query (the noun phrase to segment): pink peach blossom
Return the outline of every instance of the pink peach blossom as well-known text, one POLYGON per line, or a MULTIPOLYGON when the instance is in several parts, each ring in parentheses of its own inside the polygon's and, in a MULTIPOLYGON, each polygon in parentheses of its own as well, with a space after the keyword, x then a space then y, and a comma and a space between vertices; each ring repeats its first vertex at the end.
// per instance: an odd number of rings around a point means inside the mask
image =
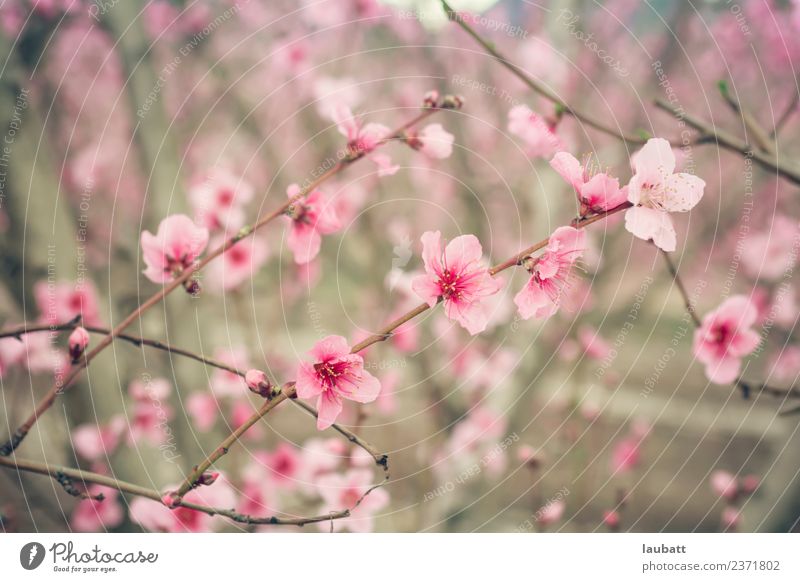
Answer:
POLYGON ((316 483, 321 476, 333 471, 348 457, 348 451, 346 445, 340 438, 331 438, 327 439, 313 438, 305 442, 302 448, 301 461, 298 472, 298 481, 303 490, 310 493, 315 491, 316 483))
MULTIPOLYGON (((312 190, 308 195, 293 204, 292 215, 287 218, 291 224, 287 238, 287 246, 292 251, 296 264, 307 264, 318 255, 321 247, 321 235, 331 234, 341 229, 341 224, 332 203, 324 198, 323 193, 319 190, 312 190)), ((288 198, 294 198, 302 191, 297 184, 291 184, 287 190, 288 198)))
POLYGON ((227 232, 234 232, 243 226, 245 222, 245 216, 243 208, 253 197, 253 187, 245 180, 236 176, 224 169, 216 168, 201 180, 196 181, 189 189, 188 196, 195 213, 195 220, 197 224, 211 230, 221 229, 227 232))
POLYGON ((593 173, 587 164, 583 165, 573 156, 566 152, 558 152, 549 163, 574 189, 584 204, 591 210, 595 212, 603 212, 623 204, 627 199, 627 189, 619 187, 618 179, 610 176, 606 173, 600 172, 593 173))
MULTIPOLYGON (((230 425, 234 430, 239 428, 255 414, 256 410, 253 404, 248 400, 236 400, 232 406, 230 416, 230 425)), ((241 436, 242 440, 261 441, 264 437, 264 430, 262 425, 256 423, 241 436)))
POLYGON ((174 415, 172 407, 166 400, 172 388, 169 382, 164 379, 158 378, 145 382, 133 381, 129 387, 129 392, 134 399, 133 409, 133 418, 130 422, 128 441, 132 444, 145 440, 153 445, 159 445, 165 442, 169 434, 168 423, 174 415))
POLYGON ((21 359, 22 362, 29 371, 33 373, 40 373, 64 371, 69 365, 69 359, 66 353, 55 348, 50 333, 30 333, 22 336, 21 342, 24 348, 24 355, 21 359))
POLYGON ((733 500, 738 496, 739 490, 739 486, 738 479, 732 474, 726 471, 720 470, 712 472, 710 479, 710 485, 713 492, 720 497, 729 500, 733 500))
POLYGON ((566 507, 565 501, 558 499, 548 503, 537 512, 537 522, 542 525, 549 525, 557 522, 561 520, 566 507))
POLYGON ((773 360, 771 366, 771 376, 776 380, 780 382, 795 382, 800 376, 800 346, 789 346, 782 350, 773 360))
POLYGON ((195 392, 189 396, 186 402, 186 411, 192 419, 196 429, 202 432, 207 432, 212 428, 217 418, 220 414, 220 406, 213 394, 195 392))
POLYGON ((482 246, 474 235, 462 235, 450 241, 443 254, 441 244, 441 233, 437 231, 427 231, 422 236, 423 251, 422 253, 426 274, 415 277, 412 282, 412 289, 433 308, 439 300, 443 300, 445 313, 449 319, 456 321, 472 335, 482 332, 487 326, 489 317, 485 310, 481 309, 481 301, 498 292, 502 287, 502 281, 491 276, 486 266, 482 264, 482 246))
POLYGON ((559 227, 549 238, 548 245, 542 255, 534 260, 529 281, 515 297, 514 301, 518 308, 520 316, 524 319, 550 317, 558 311, 564 290, 569 284, 572 268, 586 249, 586 238, 584 232, 571 227, 559 227))
POLYGON ((406 139, 408 144, 413 148, 418 150, 429 157, 435 159, 447 159, 452 153, 454 136, 445 130, 439 123, 428 125, 418 132, 410 132, 406 139))
POLYGON ((778 214, 771 222, 768 230, 749 236, 742 248, 741 258, 746 271, 751 277, 766 280, 776 280, 791 272, 797 261, 796 249, 793 253, 793 243, 797 244, 800 233, 800 221, 778 214))
MULTIPOLYGON (((239 375, 233 372, 219 368, 215 368, 211 375, 210 382, 210 387, 212 392, 217 398, 234 397, 241 396, 247 393, 245 385, 239 375)), ((249 357, 245 347, 236 345, 228 348, 219 348, 215 349, 214 354, 215 359, 236 369, 249 369, 249 357)))
POLYGON ((12 337, 0 338, 0 378, 4 377, 10 367, 21 364, 25 361, 26 351, 26 344, 22 341, 12 337))
POLYGON ((629 472, 639 464, 641 457, 640 449, 641 443, 639 439, 631 437, 627 437, 617 442, 612 451, 611 466, 611 470, 613 474, 629 472))
POLYGON ((550 158, 555 152, 564 149, 564 145, 556 133, 553 126, 549 124, 542 118, 525 105, 519 105, 510 109, 508 117, 508 131, 526 142, 526 151, 530 157, 550 158))
POLYGON ((380 391, 380 382, 365 370, 362 356, 351 353, 345 337, 333 335, 325 338, 317 342, 309 352, 315 363, 300 362, 297 370, 296 385, 298 397, 305 399, 317 398, 317 408, 319 413, 317 427, 320 431, 331 426, 341 412, 344 399, 362 403, 369 403, 376 399, 380 391))
POLYGON ((288 489, 294 488, 297 484, 297 477, 299 473, 301 460, 298 452, 296 448, 290 444, 285 442, 279 444, 272 453, 265 453, 263 460, 269 472, 270 479, 276 486, 288 489))
POLYGON ((83 325, 96 325, 100 324, 99 309, 99 303, 96 290, 90 279, 76 283, 65 281, 51 284, 46 281, 40 281, 34 285, 34 294, 41 321, 50 324, 64 323, 80 315, 83 325))
POLYGON ((750 328, 757 321, 757 311, 748 298, 740 294, 727 299, 716 309, 705 316, 701 327, 695 331, 693 347, 694 354, 698 361, 704 364, 707 378, 716 384, 727 384, 733 382, 737 377, 741 368, 741 359, 755 350, 760 342, 760 335, 750 328))
POLYGON ((723 510, 721 517, 721 525, 723 530, 736 530, 741 522, 741 510, 732 506, 726 506, 723 510))
POLYGON ((80 532, 89 532, 106 531, 114 528, 122 523, 124 516, 124 512, 118 500, 119 490, 99 485, 92 485, 87 490, 88 494, 95 497, 101 494, 105 497, 101 500, 91 498, 81 500, 76 506, 71 516, 70 523, 72 530, 80 532))
POLYGON ((369 123, 363 126, 356 120, 348 107, 340 103, 333 109, 332 116, 338 127, 339 132, 348 139, 348 151, 351 156, 358 157, 367 155, 379 167, 378 176, 387 176, 395 174, 400 167, 393 165, 388 155, 375 153, 374 151, 383 140, 389 137, 391 130, 383 125, 375 123, 369 123))
POLYGON ((320 523, 320 530, 329 531, 331 526, 337 531, 346 528, 353 533, 367 533, 374 530, 374 514, 388 505, 389 499, 388 493, 382 488, 374 489, 364 498, 364 494, 373 486, 373 476, 371 471, 367 469, 352 469, 343 475, 336 473, 321 476, 317 482, 317 488, 324 502, 322 511, 326 512, 346 509, 350 509, 350 516, 344 519, 320 523))
POLYGON ((640 239, 653 241, 656 246, 665 251, 674 251, 676 247, 676 234, 669 212, 689 212, 700 200, 704 194, 705 181, 691 174, 674 172, 676 163, 675 156, 668 141, 661 138, 652 138, 631 158, 634 174, 627 188, 628 201, 635 205, 626 211, 625 222, 626 229, 640 239))
POLYGON ((126 427, 125 417, 120 416, 114 416, 107 425, 102 426, 96 423, 87 423, 77 426, 72 432, 72 444, 78 455, 89 461, 97 461, 105 459, 115 452, 120 442, 120 438, 126 427))
POLYGON ((608 528, 612 530, 616 530, 619 526, 621 521, 620 516, 618 512, 614 510, 605 510, 603 513, 603 522, 608 528))
MULTIPOLYGON (((256 236, 252 236, 238 242, 227 250, 218 258, 208 266, 207 271, 208 275, 205 280, 207 280, 209 289, 219 292, 231 290, 236 288, 246 281, 250 280, 266 262, 269 255, 267 245, 263 238, 256 236)), ((222 238, 215 240, 215 247, 224 243, 222 238)))
POLYGON ((612 352, 612 347, 605 339, 600 336, 598 331, 591 326, 585 325, 580 328, 578 332, 578 338, 582 346, 587 357, 597 360, 602 360, 609 356, 612 352))
POLYGON ((171 215, 161 221, 156 236, 145 230, 141 236, 141 242, 144 261, 147 267, 143 274, 154 283, 166 283, 178 275, 185 269, 191 267, 208 245, 209 233, 206 228, 196 226, 186 215, 171 215))

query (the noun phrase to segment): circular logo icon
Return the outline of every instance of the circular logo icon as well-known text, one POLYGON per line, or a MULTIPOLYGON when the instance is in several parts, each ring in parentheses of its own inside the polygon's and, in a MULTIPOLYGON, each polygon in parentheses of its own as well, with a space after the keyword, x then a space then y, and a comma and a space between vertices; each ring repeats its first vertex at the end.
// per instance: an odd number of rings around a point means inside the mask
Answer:
POLYGON ((23 568, 27 570, 33 570, 40 566, 44 559, 46 554, 44 546, 37 542, 30 542, 23 546, 20 552, 20 562, 23 568))

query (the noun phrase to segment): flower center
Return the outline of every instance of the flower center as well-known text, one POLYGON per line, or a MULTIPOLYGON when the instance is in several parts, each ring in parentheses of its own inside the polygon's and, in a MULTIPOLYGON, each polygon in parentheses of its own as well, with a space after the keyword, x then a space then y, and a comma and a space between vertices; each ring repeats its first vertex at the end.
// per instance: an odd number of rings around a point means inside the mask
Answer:
POLYGON ((448 269, 444 269, 439 278, 439 285, 443 296, 447 299, 459 299, 462 295, 462 291, 461 278, 460 274, 452 272, 448 269))
POLYGON ((332 360, 315 364, 314 368, 321 382, 326 390, 334 388, 341 381, 343 376, 348 373, 350 366, 349 362, 332 360))

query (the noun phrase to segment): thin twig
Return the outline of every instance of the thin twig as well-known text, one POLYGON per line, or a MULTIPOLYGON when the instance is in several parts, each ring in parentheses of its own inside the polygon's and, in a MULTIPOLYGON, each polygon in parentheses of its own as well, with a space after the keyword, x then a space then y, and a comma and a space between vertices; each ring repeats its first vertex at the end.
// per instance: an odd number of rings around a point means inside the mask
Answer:
POLYGON ((660 250, 669 271, 683 299, 685 308, 692 319, 696 327, 700 327, 702 323, 697 314, 695 308, 681 277, 679 275, 677 267, 672 260, 670 254, 666 251, 660 250))
MULTIPOLYGON (((162 504, 162 494, 154 490, 96 473, 18 458, 14 457, 0 457, 0 465, 10 469, 49 476, 59 482, 64 478, 84 483, 93 483, 137 496, 147 498, 162 504)), ((386 482, 386 479, 375 485, 365 492, 351 508, 336 511, 321 515, 309 517, 287 518, 274 516, 258 517, 239 513, 231 509, 217 508, 176 499, 175 506, 187 508, 213 516, 218 515, 239 523, 250 525, 290 525, 299 526, 349 517, 352 510, 359 505, 368 494, 386 482)))
POLYGON ((784 127, 793 114, 797 111, 800 100, 800 91, 794 91, 792 98, 783 113, 776 122, 774 127, 770 134, 771 139, 777 139, 778 135, 783 127, 784 127))
POLYGON ((508 59, 490 42, 485 39, 472 27, 445 0, 440 1, 449 19, 457 24, 503 66, 507 69, 532 90, 559 107, 562 111, 587 125, 604 133, 615 137, 629 144, 640 145, 646 143, 647 139, 641 136, 627 134, 618 128, 608 126, 596 120, 587 114, 581 112, 566 103, 552 91, 532 78, 523 70, 508 59))
POLYGON ((722 130, 715 128, 708 123, 681 110, 661 99, 657 99, 654 104, 659 108, 670 113, 674 116, 700 132, 702 137, 698 143, 714 143, 726 149, 740 153, 746 157, 751 158, 763 167, 777 173, 795 184, 800 184, 800 170, 795 165, 790 166, 783 162, 779 163, 774 155, 754 149, 744 141, 722 130))
POLYGON ((763 151, 775 155, 775 143, 761 126, 752 114, 744 108, 741 104, 731 93, 728 88, 727 83, 721 82, 719 86, 720 92, 722 96, 734 113, 739 114, 745 127, 746 135, 752 136, 754 143, 763 151))

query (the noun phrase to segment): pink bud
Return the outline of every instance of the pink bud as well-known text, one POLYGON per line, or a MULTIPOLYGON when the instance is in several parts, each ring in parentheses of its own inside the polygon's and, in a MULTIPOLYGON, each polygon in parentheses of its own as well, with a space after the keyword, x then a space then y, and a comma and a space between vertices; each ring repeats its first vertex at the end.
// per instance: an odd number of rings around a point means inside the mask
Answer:
POLYGON ((85 328, 79 326, 75 328, 70 335, 68 340, 70 357, 72 358, 73 362, 77 361, 83 353, 90 340, 89 334, 85 328))
POLYGON ((528 445, 521 445, 517 451, 517 458, 522 462, 527 464, 534 469, 540 466, 544 460, 542 455, 539 451, 528 445))
POLYGON ((205 472, 200 476, 196 482, 196 485, 201 486, 210 486, 220 477, 220 473, 215 471, 213 472, 205 472))
POLYGON ((738 493, 738 481, 734 475, 726 471, 718 470, 711 473, 710 485, 713 492, 720 497, 730 500, 735 499, 738 493))
POLYGON ((721 522, 722 528, 726 530, 731 529, 736 529, 741 522, 740 510, 732 506, 728 506, 723 511, 721 518, 721 522))
POLYGON ((741 485, 742 491, 745 495, 751 495, 757 490, 760 485, 760 478, 756 475, 747 475, 743 477, 741 485))
POLYGON ((254 369, 249 369, 245 375, 245 381, 249 389, 254 393, 265 398, 269 398, 271 395, 271 385, 265 373, 262 371, 254 369))
POLYGON ((174 491, 165 493, 162 497, 161 501, 164 505, 170 509, 174 509, 178 507, 180 503, 180 499, 174 491))
POLYGON ((613 530, 617 530, 620 524, 620 516, 618 512, 613 510, 607 510, 603 512, 603 522, 609 529, 613 530))
POLYGON ((439 91, 433 90, 426 93, 424 97, 423 105, 426 107, 433 108, 437 107, 439 99, 439 91))

